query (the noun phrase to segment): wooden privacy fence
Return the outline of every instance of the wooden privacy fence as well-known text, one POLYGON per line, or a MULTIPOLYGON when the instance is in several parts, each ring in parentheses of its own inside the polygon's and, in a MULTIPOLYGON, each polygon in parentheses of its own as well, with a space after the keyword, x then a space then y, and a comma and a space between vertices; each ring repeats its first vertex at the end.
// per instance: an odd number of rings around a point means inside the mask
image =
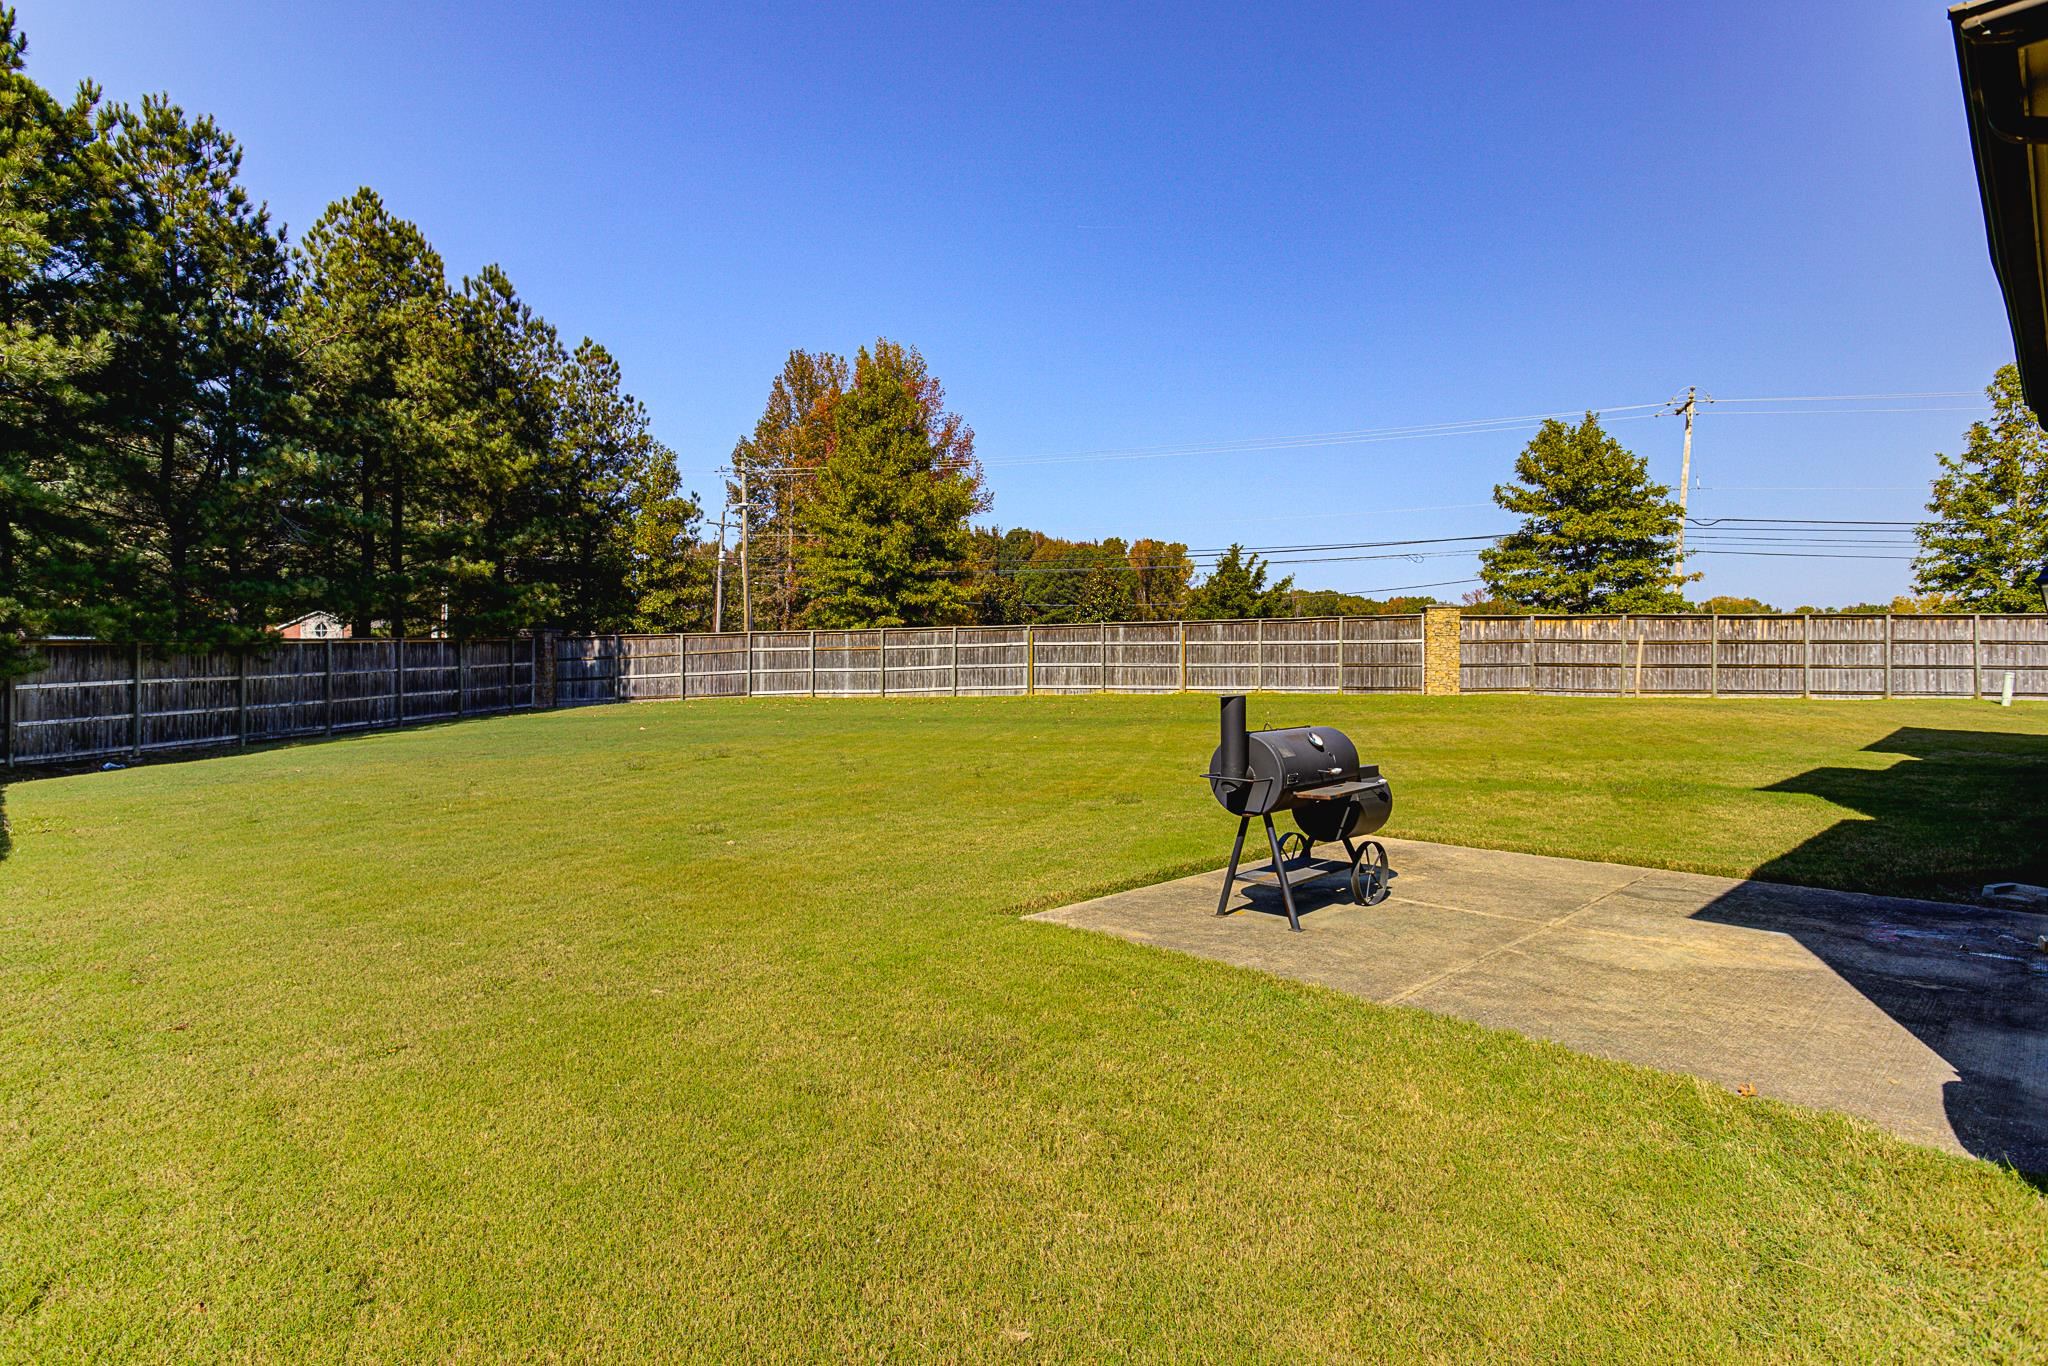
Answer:
POLYGON ((743 696, 1017 695, 1041 693, 1278 690, 1308 692, 1420 692, 1424 652, 1419 615, 1383 617, 873 629, 564 638, 559 644, 556 701, 564 704, 657 698, 743 696))
POLYGON ((0 758, 9 768, 351 732, 519 709, 662 698, 1292 691, 1363 694, 1437 692, 1800 697, 1975 697, 1999 695, 2010 677, 2014 697, 2048 698, 2048 615, 1491 617, 1439 608, 1418 616, 555 637, 457 642, 452 640, 277 642, 244 650, 201 651, 92 642, 42 641, 43 668, 0 688, 0 758))
MULTIPOLYGON (((682 697, 1062 694, 1087 692, 1256 691, 1418 693, 1435 674, 1421 615, 1383 617, 800 631, 567 638, 559 642, 557 699, 561 704, 682 697)), ((1479 617, 1436 608, 1455 628, 1456 670, 1446 661, 1441 691, 1608 695, 1883 697, 1972 697, 1998 694, 2011 673, 2015 697, 2048 698, 2048 615, 1479 617)))
POLYGON ((2048 615, 1911 615, 1498 617, 1465 615, 1459 623, 1461 692, 1517 691, 1555 694, 1822 697, 1976 697, 2000 694, 2010 674, 2015 697, 2048 698, 2048 615))
POLYGON ((534 707, 540 645, 532 640, 367 640, 281 641, 243 650, 195 650, 89 641, 36 642, 45 666, 0 688, 0 758, 8 767, 121 757, 369 730, 534 707))

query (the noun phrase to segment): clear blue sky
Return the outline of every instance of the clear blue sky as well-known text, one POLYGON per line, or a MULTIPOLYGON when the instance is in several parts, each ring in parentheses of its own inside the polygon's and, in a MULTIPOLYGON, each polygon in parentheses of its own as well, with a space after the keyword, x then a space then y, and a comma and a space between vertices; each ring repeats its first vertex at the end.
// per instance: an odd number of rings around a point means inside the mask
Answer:
MULTIPOLYGON (((495 260, 570 340, 588 333, 612 348, 696 487, 706 490, 789 348, 850 350, 881 333, 919 345, 977 430, 1000 521, 1077 537, 1159 535, 1207 548, 1482 534, 1510 524, 1487 500, 1528 430, 1287 447, 1266 439, 1594 408, 1614 409, 1613 431, 1676 483, 1680 427, 1643 409, 1692 383, 1724 398, 1977 392, 2011 352, 1983 241, 1948 28, 1941 3, 1279 6, 734 6, 22 1, 32 75, 60 90, 90 74, 120 101, 158 90, 221 119, 246 145, 246 181, 294 231, 359 183, 423 226, 457 276, 495 260), (1042 456, 1221 443, 1262 448, 1045 464, 1042 456)), ((1970 411, 1856 412, 1982 407, 1974 397, 1716 406, 1696 432, 1696 514, 1897 519, 1917 516, 1936 449, 1956 450, 1970 411)), ((1885 598, 1908 583, 1903 562, 1702 556, 1707 592, 1756 593, 1784 606, 1885 598)), ((1303 564, 1303 584, 1364 590, 1468 577, 1470 557, 1303 564)))

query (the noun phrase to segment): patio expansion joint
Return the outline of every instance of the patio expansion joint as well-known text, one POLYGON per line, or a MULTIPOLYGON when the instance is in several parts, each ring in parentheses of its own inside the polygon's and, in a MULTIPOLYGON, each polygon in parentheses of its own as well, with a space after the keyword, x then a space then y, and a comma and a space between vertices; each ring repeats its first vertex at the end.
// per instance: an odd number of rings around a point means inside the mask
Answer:
POLYGON ((1606 890, 1561 915, 1535 925, 1531 929, 1468 960, 1437 973, 1385 999, 1384 1004, 1393 1005, 1402 1004, 1450 979, 1463 974, 1544 934, 1563 926, 1575 917, 1628 890, 1654 874, 1654 870, 1645 870, 1621 885, 1606 890))

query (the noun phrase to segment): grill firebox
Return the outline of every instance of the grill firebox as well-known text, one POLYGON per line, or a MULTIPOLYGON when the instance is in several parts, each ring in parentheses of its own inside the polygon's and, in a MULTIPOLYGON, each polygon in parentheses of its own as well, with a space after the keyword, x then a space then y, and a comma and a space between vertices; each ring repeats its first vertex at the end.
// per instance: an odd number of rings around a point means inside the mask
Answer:
POLYGON ((1218 803, 1240 820, 1217 914, 1225 915, 1235 882, 1279 886, 1291 930, 1301 930, 1293 895, 1294 888, 1331 877, 1348 876, 1354 900, 1366 906, 1386 899, 1393 874, 1381 843, 1365 838, 1382 829, 1392 810, 1391 787, 1375 765, 1362 763, 1351 740, 1329 727, 1293 727, 1253 732, 1246 729, 1244 696, 1232 695, 1220 698, 1220 736, 1205 776, 1218 803), (1255 815, 1263 821, 1272 857, 1270 866, 1238 873, 1247 826, 1255 815), (1272 816, 1290 810, 1300 831, 1278 835, 1272 816), (1315 844, 1341 842, 1348 858, 1315 857, 1315 844))

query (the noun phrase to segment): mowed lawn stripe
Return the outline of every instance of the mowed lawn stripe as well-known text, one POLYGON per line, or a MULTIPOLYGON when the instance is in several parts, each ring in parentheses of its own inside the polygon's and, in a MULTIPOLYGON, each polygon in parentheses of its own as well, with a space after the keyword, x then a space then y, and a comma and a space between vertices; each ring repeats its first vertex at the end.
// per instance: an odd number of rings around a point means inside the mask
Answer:
MULTIPOLYGON (((1001 1356, 1602 1355, 2032 1357, 2048 1342, 2048 1220, 2040 1193, 2014 1174, 1899 1143, 1867 1128, 1515 1037, 1016 918, 1018 913, 1220 863, 1230 830, 1197 779, 1215 722, 1205 697, 663 703, 518 717, 6 788, 13 852, 0 866, 0 1356, 1001 1356)), ((1345 728, 1395 781, 1394 834, 1838 885, 1952 892, 1987 869, 2037 869, 2048 711, 1958 705, 1258 697, 1254 725, 1310 718, 1345 728)))

